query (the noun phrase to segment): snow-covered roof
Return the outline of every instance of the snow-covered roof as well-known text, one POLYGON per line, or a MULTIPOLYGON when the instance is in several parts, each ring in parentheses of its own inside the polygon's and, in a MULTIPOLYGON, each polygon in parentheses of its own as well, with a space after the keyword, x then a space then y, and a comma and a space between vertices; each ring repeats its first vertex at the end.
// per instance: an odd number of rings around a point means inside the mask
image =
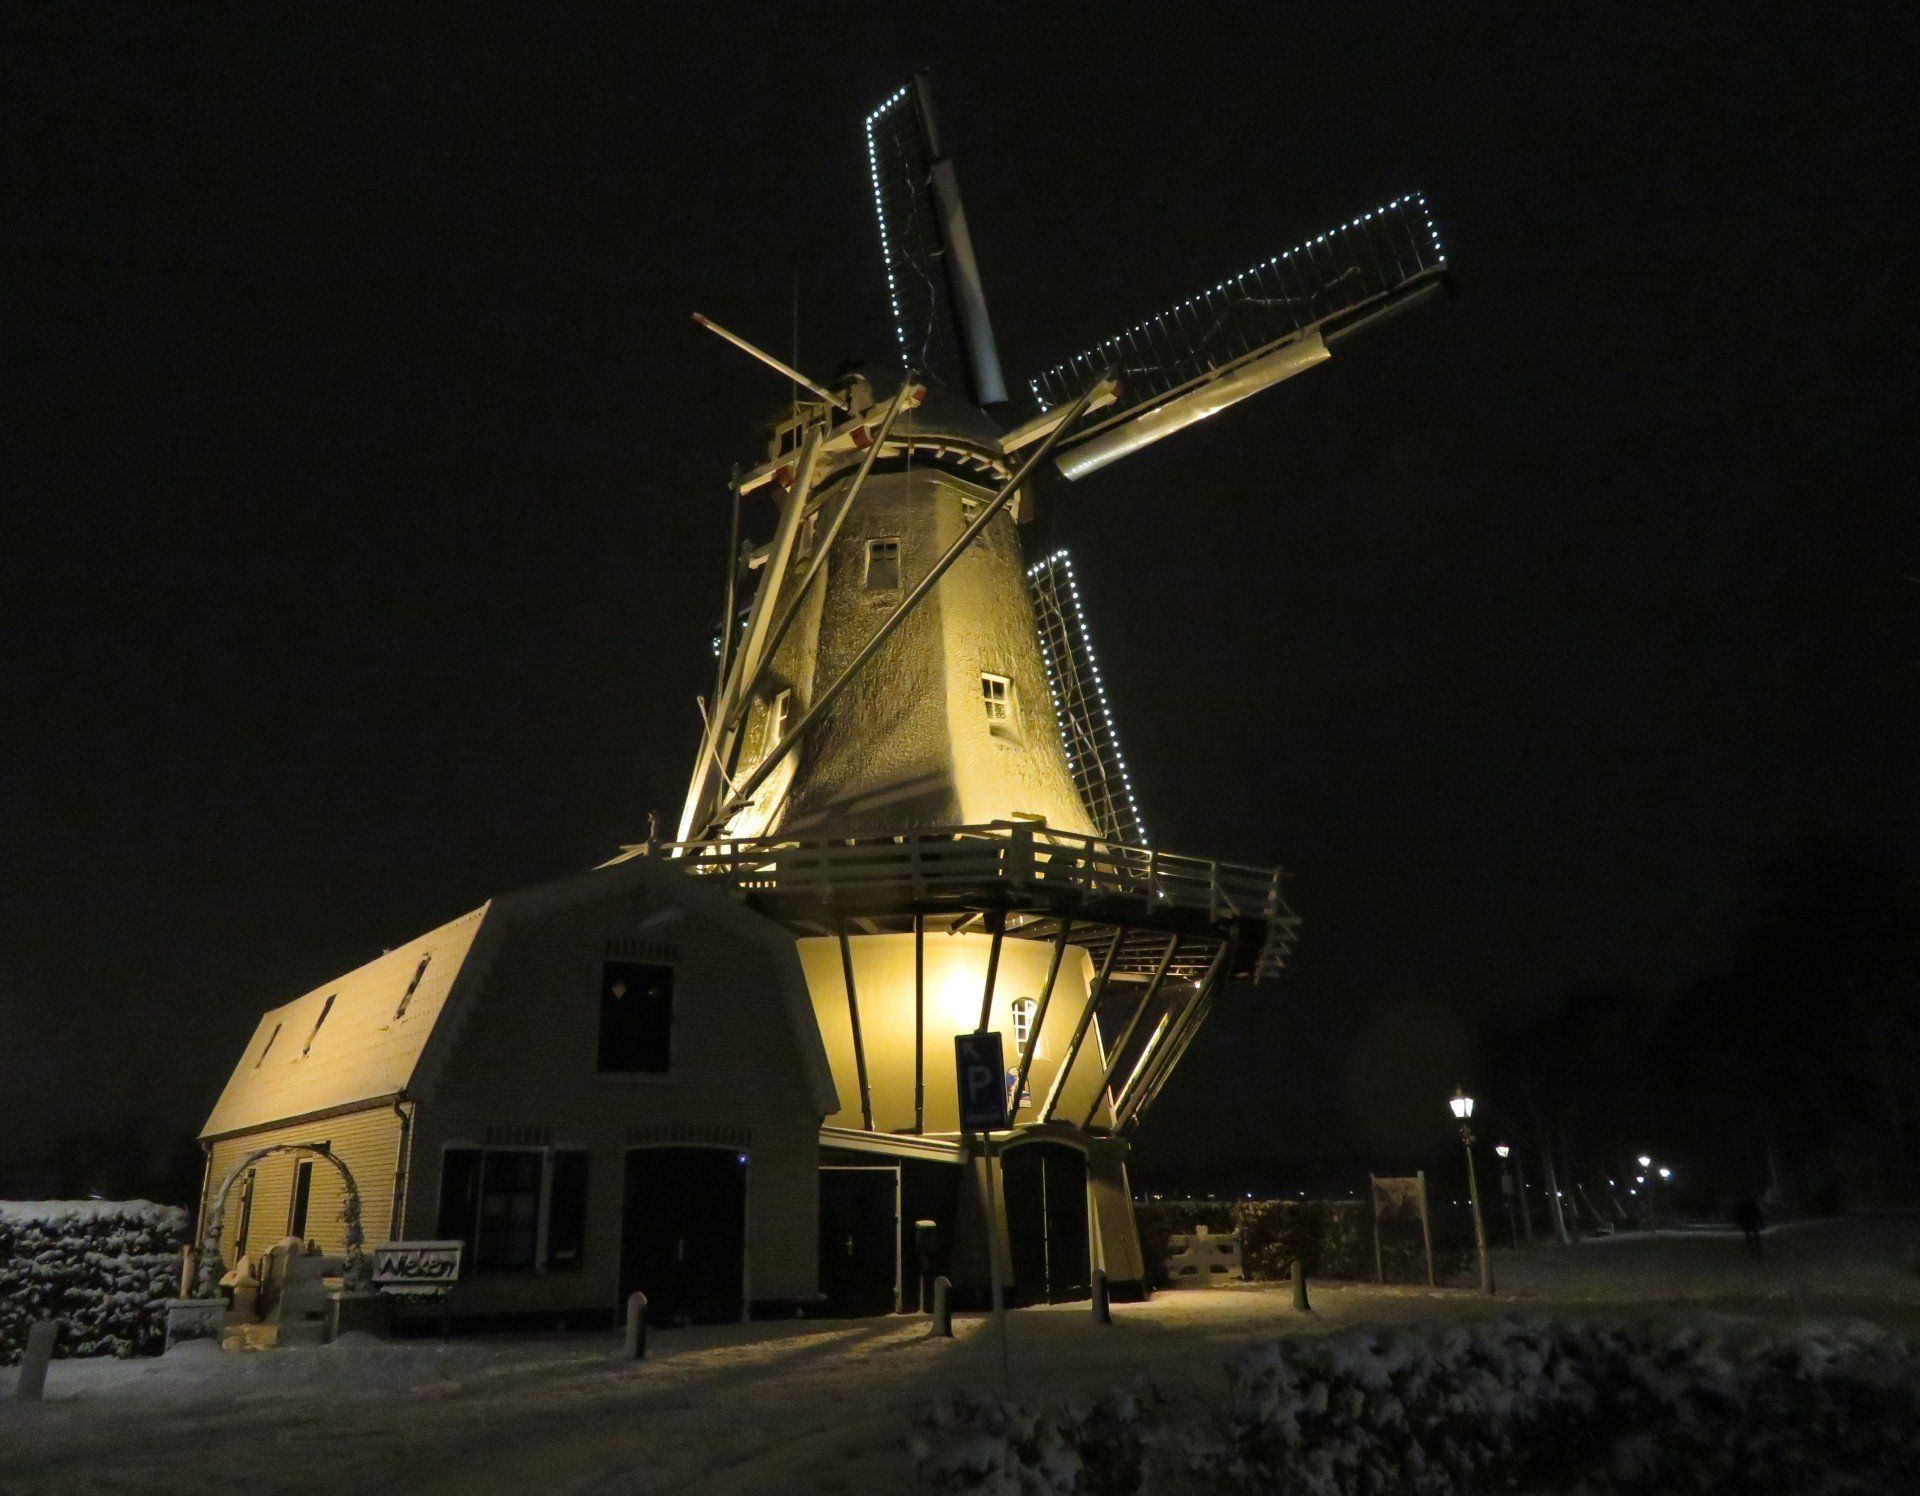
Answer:
POLYGON ((263 1015, 200 1135, 216 1137, 293 1118, 385 1099, 404 1092, 456 977, 468 955, 489 906, 483 906, 263 1015))
POLYGON ((430 1091, 454 1046, 467 1010, 506 928, 639 884, 663 901, 699 915, 766 953, 816 1108, 823 1117, 838 1110, 838 1097, 791 935, 747 908, 709 879, 691 877, 666 863, 640 858, 507 894, 263 1015, 199 1136, 207 1139, 430 1091), (471 969, 476 977, 454 989, 461 972, 471 969))

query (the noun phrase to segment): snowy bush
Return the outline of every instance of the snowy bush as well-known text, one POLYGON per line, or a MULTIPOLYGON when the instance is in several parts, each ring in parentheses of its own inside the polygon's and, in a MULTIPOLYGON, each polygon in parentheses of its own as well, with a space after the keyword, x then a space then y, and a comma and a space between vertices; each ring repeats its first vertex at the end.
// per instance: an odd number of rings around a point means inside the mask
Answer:
POLYGON ((55 1352, 60 1356, 127 1355, 158 1352, 164 1335, 164 1312, 155 1303, 177 1293, 181 1246, 186 1238, 186 1215, 181 1209, 142 1201, 0 1201, 0 1365, 19 1361, 29 1326, 41 1319, 56 1318, 65 1324, 55 1352))
POLYGON ((1047 1496, 1068 1492, 1083 1496, 1131 1496, 1141 1490, 1145 1464, 1142 1428, 1166 1423, 1165 1403, 1149 1388, 1131 1392, 1114 1392, 1090 1406, 1037 1415, 1005 1400, 960 1394, 932 1409, 925 1420, 931 1438, 917 1441, 913 1453, 922 1480, 932 1491, 961 1493, 989 1493, 993 1496, 1047 1496))
POLYGON ((1766 1493, 1907 1491, 1920 1464, 1920 1349, 1868 1326, 1814 1325, 1765 1331, 1731 1321, 1604 1327, 1510 1321, 1450 1329, 1350 1334, 1260 1347, 1231 1364, 1226 1408, 1179 1407, 1146 1395, 1043 1415, 1000 1403, 957 1401, 935 1411, 932 1438, 916 1452, 923 1482, 942 1492, 1045 1493, 1134 1492, 1152 1475, 1154 1487, 1285 1496, 1375 1496, 1493 1491, 1655 1493, 1702 1489, 1766 1493))

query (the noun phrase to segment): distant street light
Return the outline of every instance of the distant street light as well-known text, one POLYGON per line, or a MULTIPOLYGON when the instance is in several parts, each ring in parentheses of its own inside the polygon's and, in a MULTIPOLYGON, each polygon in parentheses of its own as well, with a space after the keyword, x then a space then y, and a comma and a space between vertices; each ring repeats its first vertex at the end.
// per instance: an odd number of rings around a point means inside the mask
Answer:
POLYGON ((1510 1243, 1517 1247, 1520 1242, 1520 1228, 1516 1205, 1516 1198, 1519 1192, 1515 1184, 1514 1167, 1511 1159, 1512 1147, 1505 1143, 1495 1144, 1494 1150, 1502 1165, 1500 1173, 1501 1191, 1509 1221, 1510 1243))
POLYGON ((1638 1155, 1637 1162, 1640 1168, 1644 1170, 1652 1166, 1652 1160, 1650 1155, 1638 1155))
POLYGON ((1482 1292, 1491 1295, 1494 1290, 1490 1260, 1477 1185, 1477 1177, 1472 1150, 1473 1138, 1469 1125, 1475 1101, 1461 1089, 1457 1088, 1449 1103, 1451 1112, 1460 1125, 1460 1134, 1467 1161, 1470 1205, 1472 1213, 1482 1292))

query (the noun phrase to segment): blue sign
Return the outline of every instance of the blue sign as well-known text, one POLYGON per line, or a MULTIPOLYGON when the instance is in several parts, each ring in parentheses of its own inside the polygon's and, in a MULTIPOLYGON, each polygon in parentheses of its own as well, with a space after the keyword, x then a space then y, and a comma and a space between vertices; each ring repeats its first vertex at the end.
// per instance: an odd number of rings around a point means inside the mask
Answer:
POLYGON ((999 1032, 975 1032, 955 1036, 956 1074, 959 1104, 959 1123, 961 1131, 980 1132, 1002 1129, 1006 1124, 1007 1086, 1002 1037, 999 1032))

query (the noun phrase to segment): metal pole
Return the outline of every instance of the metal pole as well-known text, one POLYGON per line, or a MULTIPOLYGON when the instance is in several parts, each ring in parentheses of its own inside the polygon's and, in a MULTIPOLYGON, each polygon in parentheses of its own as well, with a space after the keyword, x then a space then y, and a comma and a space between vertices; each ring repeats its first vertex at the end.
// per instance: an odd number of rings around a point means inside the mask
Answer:
POLYGON ((1477 1175, 1472 1148, 1473 1138, 1469 1129, 1462 1125, 1461 1136, 1467 1162, 1470 1204, 1474 1227, 1479 1269, 1481 1292, 1491 1295, 1494 1291, 1492 1272, 1477 1183, 1477 1175))
POLYGON ((981 511, 946 552, 894 610, 780 742, 762 760, 730 802, 708 820, 708 826, 724 824, 753 794, 803 735, 827 709, 857 673, 993 519, 1094 399, 1110 382, 1104 378, 1078 400, 1061 425, 1044 440, 981 511))

